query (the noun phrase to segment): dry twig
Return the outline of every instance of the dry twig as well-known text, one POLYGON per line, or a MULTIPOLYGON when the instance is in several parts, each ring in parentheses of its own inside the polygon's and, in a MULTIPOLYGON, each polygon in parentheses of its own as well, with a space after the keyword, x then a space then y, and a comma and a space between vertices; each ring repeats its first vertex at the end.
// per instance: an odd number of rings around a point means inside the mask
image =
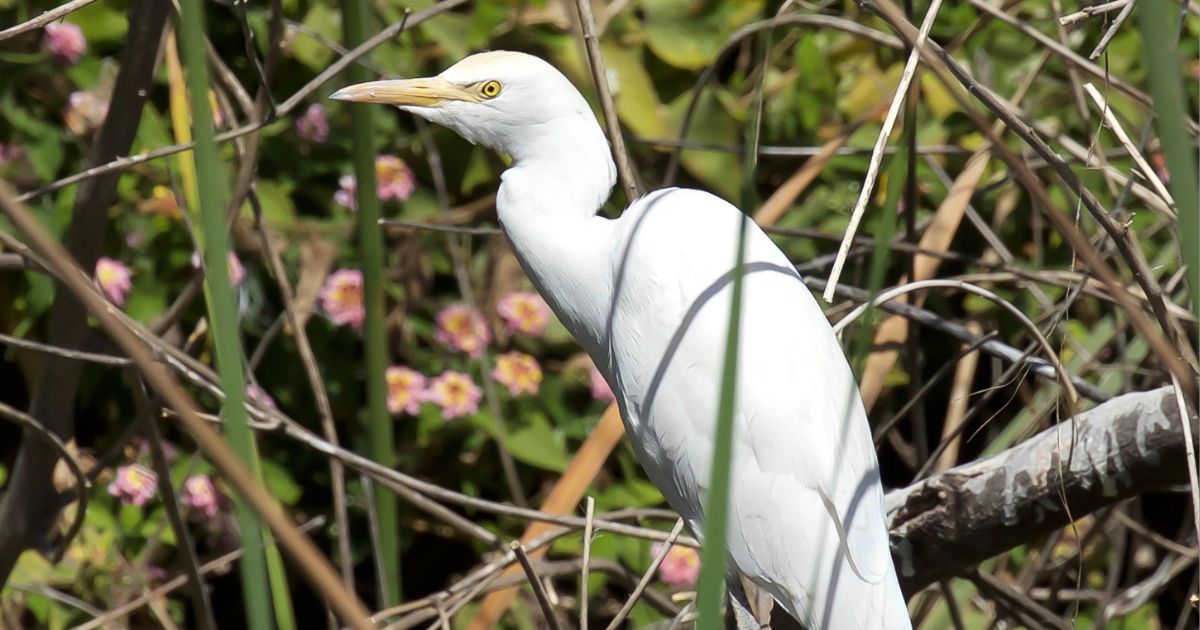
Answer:
POLYGON ((849 249, 874 188, 883 154, 882 150, 891 134, 896 119, 909 91, 909 86, 914 76, 920 55, 917 49, 925 42, 934 23, 941 4, 941 0, 932 0, 923 20, 914 48, 909 54, 898 85, 876 140, 865 178, 838 251, 834 264, 829 276, 826 288, 822 295, 825 302, 831 303, 846 260, 849 249))
POLYGON ((590 0, 575 0, 579 15, 582 34, 586 49, 590 68, 600 101, 607 134, 611 144, 620 180, 628 201, 632 203, 640 194, 633 165, 624 141, 615 104, 609 86, 604 63, 597 36, 590 0))

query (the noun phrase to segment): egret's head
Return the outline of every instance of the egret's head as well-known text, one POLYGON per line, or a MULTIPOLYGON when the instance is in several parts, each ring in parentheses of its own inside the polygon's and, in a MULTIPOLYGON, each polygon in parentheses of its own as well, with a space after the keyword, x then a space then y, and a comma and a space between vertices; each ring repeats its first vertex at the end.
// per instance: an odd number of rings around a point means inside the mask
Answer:
POLYGON ((388 104, 452 129, 473 143, 479 143, 520 159, 535 149, 533 143, 553 135, 566 142, 571 140, 560 136, 578 125, 586 134, 598 130, 598 125, 586 101, 570 81, 551 65, 539 58, 523 53, 504 51, 491 51, 468 56, 435 77, 376 81, 349 86, 334 93, 331 98, 344 101, 388 104))

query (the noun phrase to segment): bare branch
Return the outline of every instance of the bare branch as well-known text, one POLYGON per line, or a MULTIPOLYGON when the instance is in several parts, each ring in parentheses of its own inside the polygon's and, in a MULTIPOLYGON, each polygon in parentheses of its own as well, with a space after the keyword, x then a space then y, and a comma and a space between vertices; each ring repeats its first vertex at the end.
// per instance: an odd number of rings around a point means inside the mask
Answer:
POLYGON ((576 0, 582 33, 591 70, 605 120, 607 133, 611 142, 619 176, 627 198, 631 202, 638 197, 639 192, 634 172, 621 130, 616 108, 609 88, 607 74, 596 33, 596 29, 590 0, 576 0))
POLYGON ((541 580, 519 540, 515 540, 510 542, 510 548, 515 555, 520 565, 525 572, 547 624, 551 630, 561 630, 561 626, 541 580))
POLYGON ((34 18, 0 32, 0 41, 40 28, 94 2, 96 0, 71 0, 56 8, 46 11, 34 18))
POLYGON ((916 45, 910 52, 894 95, 875 143, 864 182, 839 248, 826 288, 822 296, 825 302, 831 303, 852 242, 877 180, 878 171, 883 155, 883 150, 890 136, 901 107, 909 93, 909 86, 916 73, 917 65, 920 55, 918 48, 926 40, 933 25, 941 5, 940 0, 933 0, 926 13, 919 32, 916 45))
POLYGON ((1051 532, 1084 515, 1139 494, 1188 481, 1184 434, 1172 387, 1123 395, 1050 428, 1017 446, 989 458, 960 466, 886 496, 893 552, 903 587, 909 594, 930 583, 959 574, 986 559, 1051 532), (1072 423, 1076 435, 1072 446, 1072 423), (1073 446, 1073 459, 1067 460, 1073 446))

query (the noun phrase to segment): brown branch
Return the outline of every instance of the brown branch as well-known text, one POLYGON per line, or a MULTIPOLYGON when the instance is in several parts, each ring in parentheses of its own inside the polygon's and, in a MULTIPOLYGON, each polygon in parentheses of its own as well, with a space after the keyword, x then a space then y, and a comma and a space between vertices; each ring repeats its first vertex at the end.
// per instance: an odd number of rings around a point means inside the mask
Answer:
POLYGON ((35 418, 0 401, 0 417, 20 425, 24 428, 25 439, 33 437, 46 444, 48 448, 65 462, 70 472, 75 478, 74 488, 77 498, 77 505, 73 519, 59 546, 57 557, 61 557, 74 537, 82 527, 92 486, 89 479, 84 473, 78 460, 67 445, 35 418))
POLYGON ((537 603, 541 609, 546 623, 551 630, 561 630, 561 625, 548 596, 545 587, 524 548, 519 540, 513 540, 509 545, 511 550, 515 555, 520 565, 524 571, 535 595, 537 603))
POLYGON ((38 16, 25 22, 11 27, 0 32, 0 41, 40 28, 90 4, 96 0, 71 0, 58 7, 44 12, 38 16))
POLYGON ((591 71, 600 101, 606 129, 612 148, 622 186, 630 203, 640 195, 635 172, 621 130, 617 110, 609 87, 603 58, 600 48, 590 0, 576 0, 582 35, 591 71))
MULTIPOLYGON (((139 125, 144 102, 150 91, 156 54, 170 4, 153 0, 139 0, 130 8, 128 41, 121 57, 109 111, 89 153, 88 163, 95 166, 128 154, 139 125)), ((60 507, 51 479, 58 457, 52 447, 26 433, 0 507, 0 585, 6 582, 20 552, 40 543, 53 529, 60 507)), ((30 407, 30 415, 44 422, 48 429, 66 442, 74 433, 75 397, 83 363, 66 357, 49 355, 43 362, 30 407)), ((90 180, 80 187, 65 240, 65 247, 84 269, 92 269, 101 252, 104 228, 120 174, 116 172, 90 180)), ((59 282, 48 319, 47 344, 73 350, 82 350, 89 335, 86 308, 59 282)))
POLYGON ((1145 492, 1187 482, 1185 443, 1179 410, 1171 387, 1120 396, 1040 433, 1021 444, 989 458, 959 466, 886 496, 894 557, 904 590, 910 594, 933 582, 958 575, 982 561, 1047 534, 1087 514, 1145 492))

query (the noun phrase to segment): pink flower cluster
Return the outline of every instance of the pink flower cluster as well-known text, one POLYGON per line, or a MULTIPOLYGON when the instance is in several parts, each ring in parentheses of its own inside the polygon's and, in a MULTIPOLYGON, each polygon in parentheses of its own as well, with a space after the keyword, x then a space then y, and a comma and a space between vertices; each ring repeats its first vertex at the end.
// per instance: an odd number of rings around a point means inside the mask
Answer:
POLYGON ((517 333, 533 337, 542 336, 550 320, 550 309, 544 300, 536 293, 529 291, 516 291, 506 295, 497 302, 497 311, 510 334, 517 333))
POLYGON ((437 329, 434 337, 452 351, 464 353, 473 358, 481 356, 491 340, 491 333, 482 315, 477 311, 462 303, 457 303, 442 309, 436 316, 437 329))
POLYGON ((449 370, 430 380, 420 373, 405 366, 391 366, 385 374, 388 390, 387 401, 388 407, 393 415, 405 414, 414 416, 419 413, 421 403, 428 402, 441 406, 443 417, 448 420, 472 414, 477 411, 482 397, 482 390, 468 374, 449 370))
MULTIPOLYGON (((405 201, 411 196, 415 189, 415 177, 410 167, 399 157, 392 155, 381 155, 376 158, 375 166, 376 184, 376 196, 382 201, 392 200, 405 201)), ((336 203, 352 210, 357 210, 356 198, 357 184, 355 176, 347 175, 339 178, 339 190, 335 192, 334 199, 336 203)))
POLYGON ((87 42, 79 26, 68 22, 53 22, 44 26, 44 35, 41 45, 42 49, 59 61, 68 65, 74 65, 82 58, 87 48, 87 42))
POLYGON ((375 169, 376 173, 377 195, 380 200, 390 200, 405 201, 411 196, 415 189, 415 177, 410 167, 399 157, 392 155, 379 155, 376 160, 375 169))
POLYGON ((413 369, 403 366, 391 366, 385 372, 385 379, 387 387, 387 407, 394 416, 402 413, 413 416, 419 413, 420 405, 424 400, 427 381, 425 376, 413 369))
MULTIPOLYGON (((658 570, 660 579, 669 586, 675 588, 691 588, 695 586, 700 573, 700 560, 698 552, 694 549, 672 544, 658 570)), ((655 543, 652 547, 652 553, 656 557, 660 552, 664 543, 655 543)))
POLYGON ((220 496, 210 478, 206 475, 195 475, 186 480, 183 487, 181 500, 183 504, 192 510, 195 518, 211 519, 218 513, 220 506, 220 496))
POLYGON ((475 413, 478 409, 483 393, 468 374, 448 370, 431 380, 425 394, 425 400, 439 405, 442 409, 442 415, 447 420, 475 413))
POLYGON ((116 306, 123 306, 127 295, 132 287, 132 272, 129 267, 114 259, 106 257, 102 257, 97 260, 94 273, 94 280, 96 284, 109 298, 116 306))
POLYGON ((311 104, 296 121, 295 125, 297 133, 301 138, 309 142, 320 144, 325 142, 330 132, 330 125, 324 108, 319 104, 311 104))
MULTIPOLYGON (((441 310, 436 316, 437 324, 436 339, 452 351, 464 353, 472 357, 480 357, 492 339, 491 332, 482 314, 463 303, 455 303, 441 310)), ((497 304, 497 312, 509 332, 534 337, 542 335, 547 327, 550 316, 549 308, 541 297, 530 291, 517 291, 504 296, 497 304)))
POLYGON ((524 393, 536 395, 543 379, 543 372, 537 360, 532 356, 516 351, 498 355, 492 377, 499 383, 508 388, 511 394, 515 396, 524 393))
POLYGON ((118 498, 123 503, 141 507, 156 494, 158 481, 154 472, 139 464, 128 464, 118 468, 115 478, 109 485, 107 489, 110 495, 118 498))
POLYGON ((365 319, 365 307, 363 299, 363 276, 361 271, 350 269, 340 269, 329 275, 319 293, 322 308, 336 326, 348 325, 359 331, 365 319))

